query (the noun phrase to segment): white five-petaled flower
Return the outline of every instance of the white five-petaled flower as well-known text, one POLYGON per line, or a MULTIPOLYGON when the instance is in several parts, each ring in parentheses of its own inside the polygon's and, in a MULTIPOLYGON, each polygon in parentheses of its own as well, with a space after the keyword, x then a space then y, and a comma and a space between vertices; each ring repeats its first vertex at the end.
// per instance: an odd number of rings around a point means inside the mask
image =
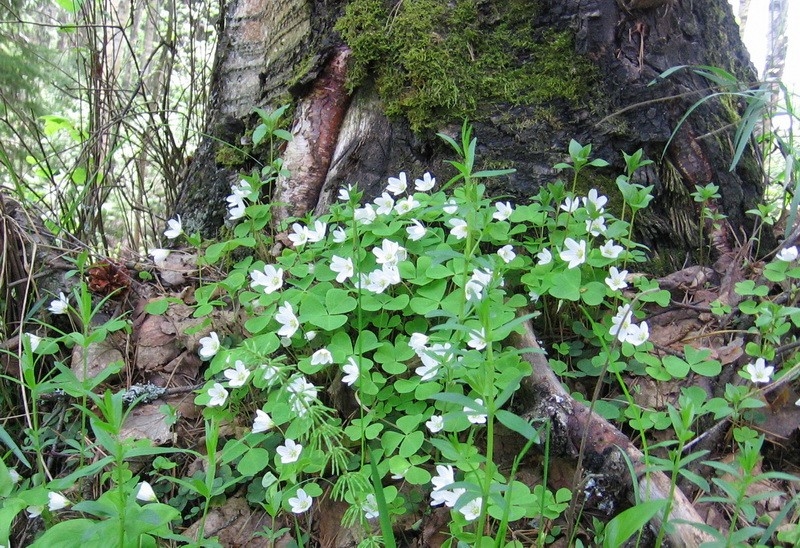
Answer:
POLYGON ((450 507, 454 507, 460 495, 466 491, 462 488, 450 490, 444 489, 455 482, 453 466, 449 465, 436 465, 437 476, 432 477, 431 482, 434 488, 431 494, 431 505, 436 506, 443 503, 450 507))
POLYGON ((174 239, 180 236, 183 232, 182 222, 179 214, 178 216, 177 214, 176 219, 171 219, 167 221, 168 228, 163 234, 169 239, 174 239))
POLYGON ((287 464, 295 462, 299 459, 302 451, 302 445, 298 444, 292 439, 286 439, 283 445, 277 447, 276 452, 280 457, 280 459, 283 464, 287 464))
POLYGON ((761 383, 765 384, 771 382, 771 378, 774 371, 774 366, 766 366, 764 358, 759 358, 753 363, 749 363, 745 368, 746 373, 749 375, 751 381, 756 384, 761 383))
POLYGON ((375 247, 371 250, 376 257, 376 261, 378 264, 395 266, 400 262, 406 260, 408 251, 397 243, 387 239, 384 239, 380 248, 375 247))
POLYGON ((376 217, 376 213, 372 205, 373 204, 366 204, 365 206, 354 210, 354 219, 361 224, 368 224, 374 221, 376 217))
POLYGON ((624 342, 632 343, 635 346, 639 346, 644 343, 649 339, 649 325, 644 321, 637 325, 633 324, 628 328, 628 332, 624 342))
POLYGON ((437 473, 431 480, 434 490, 438 490, 443 489, 452 484, 455 483, 454 472, 452 465, 436 465, 435 469, 437 473))
POLYGON ((301 488, 297 490, 295 497, 289 497, 288 502, 292 512, 297 514, 301 514, 309 510, 313 502, 313 498, 307 494, 304 489, 301 488))
POLYGON ((451 343, 437 343, 428 348, 424 347, 416 352, 422 362, 423 365, 415 369, 415 373, 420 376, 422 381, 427 381, 433 379, 437 374, 442 364, 451 360, 453 356, 451 343))
POLYGON ((455 214, 458 210, 458 205, 456 201, 452 198, 448 200, 448 201, 443 207, 443 211, 448 214, 450 215, 455 214))
POLYGON ((312 229, 307 227, 307 237, 309 242, 318 242, 324 239, 327 231, 327 224, 320 220, 316 220, 314 223, 314 228, 312 229))
POLYGON ((425 172, 422 179, 415 179, 415 189, 421 192, 425 192, 429 191, 435 186, 436 180, 429 172, 425 172))
POLYGON ((399 215, 403 215, 415 209, 421 205, 413 196, 408 196, 405 198, 399 199, 396 203, 394 208, 395 212, 399 215))
POLYGON ((429 337, 423 333, 415 332, 411 336, 408 343, 409 347, 418 353, 424 350, 425 346, 429 342, 429 337))
MULTIPOLYGON (((468 407, 464 407, 464 412, 467 413, 467 417, 468 421, 474 424, 485 424, 487 419, 487 414, 480 412, 473 408, 468 407)), ((483 399, 476 399, 475 401, 478 406, 483 406, 483 399)))
POLYGON ((486 348, 487 344, 485 332, 484 328, 480 328, 480 330, 471 330, 469 333, 469 339, 467 345, 472 348, 479 351, 486 348))
POLYGON ((387 192, 383 192, 382 195, 374 200, 374 203, 377 207, 375 211, 379 215, 383 215, 391 213, 395 205, 394 200, 387 192))
POLYGON ((317 390, 315 386, 307 381, 304 376, 298 376, 292 380, 286 388, 290 395, 289 400, 293 411, 300 416, 304 416, 307 412, 310 405, 317 397, 317 390))
POLYGON ((332 231, 333 243, 344 243, 347 239, 347 235, 345 229, 341 227, 337 227, 332 231))
POLYGON ((481 300, 484 295, 484 289, 488 286, 491 281, 493 274, 491 270, 487 270, 475 269, 470 280, 466 284, 465 288, 467 300, 481 300))
POLYGON ((360 506, 365 515, 365 518, 369 520, 375 518, 379 516, 379 511, 377 502, 376 498, 374 494, 371 493, 366 496, 364 503, 360 506))
POLYGON ((276 366, 265 364, 261 366, 263 370, 262 378, 267 382, 267 386, 270 386, 280 378, 280 371, 276 366))
POLYGON ((600 246, 600 252, 603 257, 611 259, 617 259, 623 251, 623 246, 615 245, 613 239, 610 239, 600 246))
POLYGON ((421 239, 425 236, 426 232, 426 228, 418 220, 414 219, 410 222, 413 224, 405 229, 408 235, 410 240, 417 241, 421 239))
POLYGON ((334 255, 331 259, 330 270, 337 273, 336 280, 338 283, 342 283, 354 275, 354 266, 351 258, 345 258, 334 255))
POLYGON ((401 172, 397 178, 391 176, 388 180, 387 190, 396 196, 405 192, 407 188, 407 180, 405 172, 401 172))
POLYGON ((612 325, 610 329, 610 335, 617 337, 620 341, 625 341, 627 337, 628 331, 631 326, 632 318, 632 311, 630 305, 626 304, 618 307, 618 312, 612 319, 612 325))
POLYGON ((552 255, 549 249, 545 248, 536 254, 537 260, 537 264, 541 266, 549 264, 552 260, 552 255))
POLYGON ((199 341, 201 347, 198 352, 200 356, 203 360, 208 360, 217 354, 221 347, 220 341, 216 332, 212 331, 209 336, 201 338, 199 341))
POLYGON ((26 512, 29 519, 33 519, 41 515, 42 511, 43 511, 44 507, 40 505, 31 505, 26 508, 26 512))
POLYGON ((426 426, 431 433, 436 433, 440 431, 444 428, 444 417, 441 415, 432 415, 429 420, 425 422, 426 426))
POLYGON ((492 217, 496 220, 501 221, 505 221, 510 217, 514 210, 513 206, 508 202, 497 202, 495 205, 496 211, 494 212, 492 217))
POLYGON ((260 409, 256 409, 256 416, 253 423, 252 430, 253 433, 259 433, 267 431, 273 428, 275 424, 273 420, 269 414, 260 409))
POLYGON ((479 497, 468 502, 458 510, 464 516, 467 521, 472 521, 479 517, 481 513, 482 509, 482 499, 479 497))
POLYGON ((306 244, 309 240, 309 229, 305 226, 301 225, 298 223, 293 223, 292 227, 293 233, 288 234, 288 238, 292 243, 294 247, 300 247, 306 244))
POLYGON ((30 346, 31 352, 35 352, 43 339, 43 338, 31 333, 26 333, 30 346))
POLYGON ((313 365, 318 365, 333 364, 333 358, 331 352, 326 348, 320 348, 312 354, 310 362, 313 365))
POLYGON ((286 300, 283 305, 278 308, 278 312, 275 316, 276 321, 281 324, 281 328, 277 332, 278 336, 290 338, 296 333, 300 326, 299 322, 293 311, 292 305, 286 300))
POLYGON ((606 232, 605 219, 602 217, 598 217, 590 220, 588 218, 586 221, 586 231, 592 235, 596 237, 606 232))
POLYGON ((228 395, 228 391, 219 383, 214 383, 214 385, 209 389, 208 394, 210 398, 208 405, 210 407, 219 407, 224 405, 227 399, 228 395))
POLYGON ((457 239, 463 239, 467 237, 469 230, 466 221, 456 218, 452 218, 447 222, 453 227, 449 232, 457 239))
POLYGON ((22 477, 17 471, 15 468, 8 468, 9 479, 11 480, 12 484, 17 484, 21 481, 22 477))
POLYGON ((507 264, 511 262, 516 256, 512 245, 509 244, 502 247, 497 251, 497 255, 507 264))
POLYGON ((277 268, 273 265, 264 265, 263 270, 253 270, 250 274, 252 280, 251 284, 251 288, 255 289, 262 287, 265 294, 270 294, 280 289, 283 284, 283 276, 284 272, 282 268, 277 268))
POLYGON ((609 277, 605 278, 605 283, 613 290, 619 290, 623 289, 627 287, 626 277, 629 271, 625 270, 619 271, 616 267, 612 266, 609 270, 609 277))
POLYGON ((243 196, 235 191, 236 187, 231 186, 233 193, 227 196, 226 200, 228 203, 228 207, 227 205, 230 220, 237 220, 245 216, 246 205, 244 202, 243 196))
POLYGON ((566 248, 559 253, 561 259, 568 263, 568 268, 571 269, 584 263, 587 256, 586 241, 582 240, 578 242, 571 238, 567 238, 564 243, 566 248))
POLYGON ((69 301, 63 292, 60 292, 58 299, 52 300, 48 308, 51 313, 56 315, 65 314, 69 307, 69 301))
POLYGON ((153 261, 155 265, 160 267, 164 266, 166 260, 170 253, 170 249, 157 248, 153 248, 148 251, 149 255, 153 257, 153 261))
POLYGON ((61 494, 57 492, 48 492, 48 509, 51 511, 56 511, 65 508, 71 504, 69 500, 61 494))
POLYGON ((384 265, 384 267, 371 272, 368 276, 365 288, 368 290, 377 294, 383 293, 387 288, 395 283, 399 283, 399 273, 395 274, 397 268, 393 265, 384 265))
POLYGON ((792 262, 798 258, 798 250, 797 246, 793 246, 781 249, 776 255, 776 259, 780 261, 788 262, 792 262))
POLYGON ((605 204, 607 203, 608 199, 605 195, 599 195, 597 190, 593 188, 589 192, 587 197, 583 199, 584 206, 588 208, 591 203, 595 212, 598 213, 603 213, 605 204))
POLYGON ((151 485, 148 482, 144 481, 139 483, 138 488, 136 492, 136 499, 145 502, 157 502, 157 497, 151 485))
POLYGON ((560 206, 560 208, 568 213, 571 213, 577 210, 580 205, 580 200, 577 198, 573 198, 568 196, 560 206))
POLYGON ((236 360, 235 364, 235 368, 229 368, 224 370, 223 374, 229 381, 228 385, 232 388, 243 387, 250 375, 250 372, 245 365, 242 360, 236 360))
POLYGON ((345 385, 352 386, 359 378, 360 370, 358 365, 353 357, 349 357, 347 363, 343 364, 343 369, 344 375, 342 381, 345 385))
POLYGON ((352 185, 348 185, 347 187, 343 187, 339 189, 338 195, 338 199, 346 202, 350 200, 350 193, 353 189, 352 185))

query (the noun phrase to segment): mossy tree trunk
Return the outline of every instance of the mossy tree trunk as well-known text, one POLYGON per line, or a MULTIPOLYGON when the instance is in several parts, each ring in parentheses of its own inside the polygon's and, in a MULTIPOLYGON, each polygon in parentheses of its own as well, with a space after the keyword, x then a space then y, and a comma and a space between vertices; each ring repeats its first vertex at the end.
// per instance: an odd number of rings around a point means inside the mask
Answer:
POLYGON ((390 177, 404 170, 413 178, 430 169, 442 182, 454 173, 445 161, 452 157, 435 132, 456 134, 465 117, 474 124, 482 167, 515 167, 517 173, 492 183, 491 193, 512 195, 522 201, 559 175, 551 167, 564 159, 570 138, 594 145, 594 155, 612 161, 613 167, 590 175, 582 184, 615 194, 614 180, 622 165, 621 151, 632 152, 641 147, 655 164, 638 174, 639 181, 655 185, 656 200, 640 227, 642 239, 658 254, 682 260, 697 247, 699 210, 689 195, 695 186, 712 182, 721 186, 718 210, 726 215, 736 232, 747 228, 745 213, 761 197, 763 184, 756 158, 748 151, 734 171, 729 171, 735 126, 744 105, 728 99, 707 101, 684 123, 665 155, 663 150, 679 120, 695 102, 710 93, 710 82, 687 69, 649 86, 659 73, 677 65, 719 66, 746 83, 756 79, 727 0, 415 0, 409 3, 378 0, 231 0, 227 5, 215 70, 207 138, 195 158, 182 188, 178 211, 188 229, 212 235, 224 224, 225 196, 240 172, 253 169, 262 158, 247 146, 248 132, 257 124, 252 107, 273 108, 288 102, 295 106, 292 125, 306 151, 287 150, 287 168, 298 173, 313 159, 314 171, 280 182, 272 199, 289 203, 282 214, 301 215, 307 210, 323 210, 337 186, 355 182, 374 196, 390 177), (293 198, 301 187, 303 200, 293 198))

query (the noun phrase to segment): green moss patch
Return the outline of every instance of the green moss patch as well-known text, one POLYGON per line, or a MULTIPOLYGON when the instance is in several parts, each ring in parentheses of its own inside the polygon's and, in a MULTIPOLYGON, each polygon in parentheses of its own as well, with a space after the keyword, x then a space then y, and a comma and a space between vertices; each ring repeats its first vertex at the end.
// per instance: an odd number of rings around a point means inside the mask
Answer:
POLYGON ((336 27, 353 52, 348 85, 352 91, 370 77, 374 78, 389 115, 407 117, 415 131, 437 127, 455 120, 480 117, 479 106, 489 104, 530 105, 560 99, 576 104, 587 93, 596 76, 595 68, 589 60, 575 53, 572 32, 536 28, 536 2, 517 0, 499 0, 495 2, 481 2, 474 0, 404 0, 394 3, 377 0, 352 0, 336 27))

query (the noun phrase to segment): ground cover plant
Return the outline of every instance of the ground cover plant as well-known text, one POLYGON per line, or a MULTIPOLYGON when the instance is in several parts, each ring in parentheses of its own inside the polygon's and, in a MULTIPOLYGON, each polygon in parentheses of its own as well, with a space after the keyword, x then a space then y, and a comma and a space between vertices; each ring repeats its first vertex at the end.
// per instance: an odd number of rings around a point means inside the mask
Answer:
MULTIPOLYGON (((507 172, 478 170, 477 141, 466 122, 459 135, 440 135, 453 152, 453 177, 445 182, 432 173, 398 173, 375 200, 364 201, 357 185, 343 187, 327 215, 290 220, 283 233, 269 233, 272 205, 261 198, 284 169, 279 156, 257 171, 244 174, 227 199, 229 230, 218 242, 184 233, 180 217, 170 220, 164 236, 171 248, 151 249, 152 264, 138 264, 139 280, 172 280, 173 291, 147 291, 117 266, 75 253, 68 283, 35 305, 47 321, 29 321, 5 355, 4 398, 16 402, 2 429, 0 544, 73 545, 113 541, 117 546, 234 545, 243 521, 225 511, 235 506, 250 524, 246 534, 272 545, 446 546, 619 545, 627 540, 640 545, 689 542, 729 546, 799 542, 796 460, 790 449, 797 438, 796 357, 798 250, 789 244, 759 260, 747 245, 735 250, 715 249, 724 279, 714 280, 711 268, 694 267, 659 279, 641 273, 649 252, 632 237, 640 214, 652 200, 652 188, 635 183, 635 171, 650 162, 641 153, 623 154, 627 170, 616 179, 618 196, 608 197, 591 185, 594 170, 608 165, 574 140, 559 168, 563 174, 524 204, 486 195, 484 181, 507 172), (537 404, 556 399, 593 412, 584 430, 573 439, 554 409, 537 404), (594 430, 611 425, 634 449, 600 448, 594 430), (541 374, 542 362, 563 392, 530 395, 531 380, 541 374), (121 314, 120 295, 136 292, 142 303, 128 314, 121 314), (138 344, 136 356, 118 350, 129 335, 138 344), (598 454, 618 456, 616 477, 598 454), (667 488, 654 494, 661 477, 667 488)), ((276 143, 292 137, 277 124, 282 111, 263 113, 252 141, 276 143)), ((711 233, 725 222, 712 212, 717 190, 708 185, 694 194, 711 233)), ((765 224, 772 220, 762 209, 752 212, 765 224)))

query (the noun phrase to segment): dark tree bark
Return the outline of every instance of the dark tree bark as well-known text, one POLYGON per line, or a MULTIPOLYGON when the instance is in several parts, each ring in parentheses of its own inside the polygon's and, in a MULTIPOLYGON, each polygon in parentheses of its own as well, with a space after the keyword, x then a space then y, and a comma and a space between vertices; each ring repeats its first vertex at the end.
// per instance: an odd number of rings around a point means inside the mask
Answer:
MULTIPOLYGON (((568 98, 483 102, 455 110, 437 109, 439 123, 413 130, 401 107, 392 109, 399 114, 387 119, 386 106, 399 104, 386 87, 386 79, 363 78, 351 98, 341 97, 342 87, 322 86, 323 98, 315 80, 330 77, 331 67, 349 46, 333 27, 347 9, 345 0, 306 2, 295 0, 233 0, 227 5, 217 58, 207 139, 198 151, 182 189, 178 209, 188 229, 214 234, 224 222, 224 198, 239 172, 257 164, 248 158, 226 159, 225 141, 241 148, 255 123, 252 107, 272 108, 288 102, 297 105, 294 127, 298 134, 308 125, 307 115, 343 117, 341 123, 314 122, 327 146, 306 153, 320 155, 313 178, 303 178, 304 205, 287 212, 296 215, 316 202, 321 210, 332 190, 344 183, 359 183, 369 196, 385 185, 386 178, 404 170, 415 176, 429 169, 443 180, 453 173, 444 162, 451 154, 434 135, 436 131, 455 133, 466 113, 475 126, 481 160, 488 165, 515 166, 516 174, 492 184, 491 192, 514 195, 522 201, 559 175, 551 167, 564 159, 569 139, 594 144, 594 153, 615 164, 586 183, 614 195, 613 180, 621 168, 620 152, 641 149, 657 163, 639 173, 639 181, 655 185, 656 200, 639 227, 641 237, 657 254, 680 261, 697 246, 698 211, 689 194, 697 184, 720 184, 722 197, 718 205, 738 234, 748 226, 745 213, 762 195, 762 180, 756 160, 748 151, 734 172, 729 172, 734 127, 742 104, 722 99, 707 102, 685 122, 662 159, 664 147, 686 109, 709 92, 710 82, 688 70, 649 86, 659 73, 677 65, 710 65, 724 68, 746 83, 756 78, 726 0, 576 0, 521 3, 514 0, 471 2, 474 42, 504 24, 503 15, 529 13, 524 26, 514 28, 532 38, 529 52, 517 49, 518 65, 510 70, 530 68, 538 46, 567 35, 573 60, 561 61, 566 80, 580 80, 578 90, 568 98), (594 69, 591 73, 577 71, 588 61, 594 69), (308 102, 317 100, 317 107, 309 110, 308 102)), ((357 36, 384 36, 392 21, 358 31, 357 36)), ((460 31, 456 27, 430 35, 431 49, 460 31)), ((481 56, 490 53, 465 47, 473 67, 481 66, 481 56)), ((406 4, 385 4, 392 17, 401 17, 406 4)), ((306 163, 300 155, 286 166, 297 171, 306 163)), ((355 66, 364 55, 363 49, 350 55, 350 66, 355 66)), ((367 70, 381 75, 380 56, 367 70)), ((291 179, 283 184, 284 191, 302 184, 291 179)))

